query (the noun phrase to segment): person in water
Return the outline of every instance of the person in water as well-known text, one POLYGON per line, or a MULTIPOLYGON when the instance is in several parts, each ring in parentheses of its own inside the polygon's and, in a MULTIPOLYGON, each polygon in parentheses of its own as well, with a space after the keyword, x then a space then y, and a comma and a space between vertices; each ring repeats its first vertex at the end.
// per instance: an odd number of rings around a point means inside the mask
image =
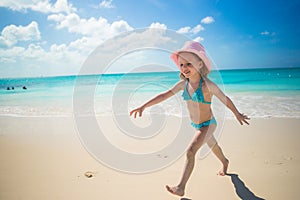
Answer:
POLYGON ((204 48, 200 43, 193 41, 188 41, 181 49, 172 53, 171 58, 179 68, 181 80, 170 89, 156 96, 141 106, 131 111, 129 116, 141 117, 144 110, 149 107, 159 103, 171 97, 180 91, 183 91, 182 96, 186 102, 191 121, 191 125, 195 128, 195 136, 188 148, 186 154, 186 162, 181 179, 178 185, 172 187, 167 185, 166 188, 170 193, 180 196, 184 195, 187 182, 193 170, 195 161, 195 155, 205 142, 210 147, 212 151, 221 162, 222 164, 222 168, 218 174, 222 176, 226 175, 228 167, 229 161, 225 156, 221 148, 217 142, 213 134, 217 126, 217 122, 212 112, 211 105, 212 97, 215 96, 232 111, 238 121, 242 125, 245 123, 249 125, 247 115, 240 113, 229 97, 224 94, 215 83, 214 83, 206 76, 209 74, 211 67, 211 62, 207 56, 204 48))

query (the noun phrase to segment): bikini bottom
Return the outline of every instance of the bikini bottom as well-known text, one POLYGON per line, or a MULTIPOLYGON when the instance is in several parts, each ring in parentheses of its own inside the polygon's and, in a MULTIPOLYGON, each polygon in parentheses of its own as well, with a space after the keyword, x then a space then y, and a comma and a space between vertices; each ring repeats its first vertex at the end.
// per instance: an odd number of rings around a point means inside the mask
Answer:
POLYGON ((193 122, 191 122, 191 125, 198 130, 199 130, 203 127, 208 126, 211 124, 216 124, 217 126, 217 122, 214 117, 213 118, 207 121, 203 122, 199 124, 197 124, 193 122))

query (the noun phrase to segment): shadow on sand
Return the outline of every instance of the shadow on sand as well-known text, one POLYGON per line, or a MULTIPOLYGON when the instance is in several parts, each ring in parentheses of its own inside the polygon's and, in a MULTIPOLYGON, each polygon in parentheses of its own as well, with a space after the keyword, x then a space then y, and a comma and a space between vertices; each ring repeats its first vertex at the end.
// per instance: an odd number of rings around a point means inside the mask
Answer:
MULTIPOLYGON (((236 192, 236 193, 241 200, 265 200, 264 198, 258 197, 246 187, 245 183, 241 180, 237 174, 226 174, 231 177, 231 180, 235 188, 236 192)), ((182 198, 179 200, 191 200, 193 199, 186 198, 182 198)))
POLYGON ((231 177, 231 180, 235 188, 236 192, 237 195, 243 200, 265 200, 262 198, 258 197, 246 187, 245 183, 239 178, 237 174, 226 174, 231 177))

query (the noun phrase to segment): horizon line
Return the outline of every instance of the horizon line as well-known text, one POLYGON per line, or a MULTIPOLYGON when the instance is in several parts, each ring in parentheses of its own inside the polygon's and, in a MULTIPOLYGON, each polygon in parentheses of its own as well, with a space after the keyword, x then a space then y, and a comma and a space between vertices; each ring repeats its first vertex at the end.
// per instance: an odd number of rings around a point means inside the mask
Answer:
MULTIPOLYGON (((134 74, 138 74, 157 73, 162 73, 179 72, 179 70, 171 70, 169 71, 145 71, 129 73, 125 72, 117 72, 98 74, 78 74, 52 75, 29 76, 25 76, 7 77, 0 77, 0 80, 9 79, 24 79, 29 78, 27 79, 36 78, 49 78, 62 77, 66 77, 71 76, 69 77, 76 76, 88 76, 107 75, 115 75, 134 74)), ((241 70, 255 70, 274 69, 296 69, 300 68, 300 65, 299 67, 295 67, 289 66, 291 67, 257 67, 239 68, 234 68, 216 69, 212 69, 211 72, 216 71, 222 71, 241 70)))

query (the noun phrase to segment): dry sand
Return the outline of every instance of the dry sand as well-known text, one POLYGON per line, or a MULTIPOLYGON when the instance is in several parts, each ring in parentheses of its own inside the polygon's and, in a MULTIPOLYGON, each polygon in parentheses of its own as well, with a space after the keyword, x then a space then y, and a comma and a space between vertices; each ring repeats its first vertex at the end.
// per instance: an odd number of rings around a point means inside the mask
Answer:
MULTIPOLYGON (((300 169, 299 145, 300 137, 300 119, 282 119, 278 118, 262 119, 252 119, 250 126, 240 126, 235 120, 227 120, 220 138, 219 143, 226 155, 230 160, 229 172, 230 176, 221 177, 216 175, 221 166, 219 162, 212 154, 203 159, 197 159, 194 171, 188 183, 185 197, 181 198, 169 194, 165 189, 166 184, 176 184, 180 177, 185 160, 184 155, 170 166, 156 172, 139 175, 124 173, 111 169, 95 160, 83 147, 76 132, 75 124, 71 117, 0 117, 0 199, 7 200, 21 199, 26 200, 34 200, 87 199, 91 200, 95 199, 118 200, 122 199, 143 200, 193 199, 224 200, 243 199, 248 200, 257 199, 288 200, 299 199, 300 169), (87 171, 92 178, 84 176, 87 171)), ((109 124, 113 131, 114 124, 109 124)))

